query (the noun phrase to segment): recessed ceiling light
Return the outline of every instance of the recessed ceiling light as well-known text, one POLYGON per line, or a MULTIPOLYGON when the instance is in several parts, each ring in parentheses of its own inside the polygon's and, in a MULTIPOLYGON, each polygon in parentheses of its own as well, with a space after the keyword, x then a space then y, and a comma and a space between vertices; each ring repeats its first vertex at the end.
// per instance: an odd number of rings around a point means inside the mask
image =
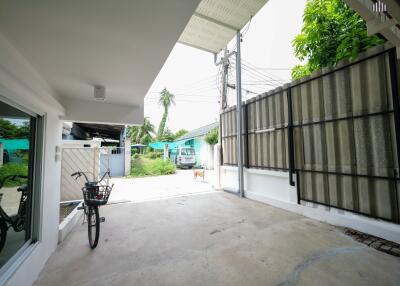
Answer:
POLYGON ((103 86, 98 85, 94 86, 94 99, 97 101, 105 101, 106 97, 105 87, 103 86))

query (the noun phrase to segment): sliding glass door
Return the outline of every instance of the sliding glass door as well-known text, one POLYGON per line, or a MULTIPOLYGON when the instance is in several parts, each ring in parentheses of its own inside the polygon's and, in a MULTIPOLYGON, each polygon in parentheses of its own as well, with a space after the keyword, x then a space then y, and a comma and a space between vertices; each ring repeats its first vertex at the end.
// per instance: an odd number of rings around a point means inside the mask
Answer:
POLYGON ((21 248, 31 241, 32 235, 33 193, 34 179, 34 169, 35 139, 37 121, 36 117, 10 105, 0 101, 0 268, 4 266, 21 248))

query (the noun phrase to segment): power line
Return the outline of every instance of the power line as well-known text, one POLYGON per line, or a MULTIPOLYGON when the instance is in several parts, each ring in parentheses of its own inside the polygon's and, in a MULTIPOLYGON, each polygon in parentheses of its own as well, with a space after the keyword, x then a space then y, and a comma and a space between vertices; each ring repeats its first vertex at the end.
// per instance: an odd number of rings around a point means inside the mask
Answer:
POLYGON ((244 69, 250 72, 255 75, 257 75, 262 79, 269 81, 276 82, 279 84, 283 83, 281 82, 283 81, 277 78, 275 78, 272 76, 267 75, 263 73, 262 73, 255 69, 250 66, 249 66, 245 63, 243 63, 243 69, 244 69))
MULTIPOLYGON (((177 102, 185 102, 202 103, 216 103, 219 101, 203 100, 197 100, 181 99, 176 99, 177 102)), ((145 98, 146 101, 159 100, 156 98, 145 98)))
MULTIPOLYGON (((204 97, 215 98, 217 97, 210 95, 198 94, 194 94, 178 93, 174 93, 175 96, 179 98, 180 97, 204 97)), ((144 97, 147 98, 152 98, 157 99, 160 97, 144 97)), ((153 92, 152 94, 154 94, 153 92)))
POLYGON ((242 60, 242 70, 244 70, 250 73, 254 76, 266 81, 270 81, 275 82, 279 85, 281 85, 289 81, 287 80, 285 80, 279 77, 267 72, 262 72, 258 70, 256 66, 246 60, 242 60))
POLYGON ((254 70, 259 72, 259 73, 263 74, 272 78, 276 78, 278 80, 283 81, 287 81, 275 75, 270 74, 272 73, 266 72, 260 72, 258 67, 246 60, 243 61, 254 70))

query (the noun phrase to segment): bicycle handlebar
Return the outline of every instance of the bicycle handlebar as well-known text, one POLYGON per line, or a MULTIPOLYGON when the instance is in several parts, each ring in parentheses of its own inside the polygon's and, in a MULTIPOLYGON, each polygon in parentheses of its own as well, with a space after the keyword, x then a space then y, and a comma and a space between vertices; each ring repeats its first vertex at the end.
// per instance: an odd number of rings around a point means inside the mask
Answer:
POLYGON ((95 181, 93 182, 89 181, 88 176, 87 178, 86 172, 83 172, 79 171, 71 174, 71 177, 77 177, 74 179, 76 179, 83 175, 85 177, 86 183, 95 183, 97 184, 103 181, 107 174, 109 178, 111 178, 110 173, 110 169, 108 169, 104 174, 99 181, 95 181))

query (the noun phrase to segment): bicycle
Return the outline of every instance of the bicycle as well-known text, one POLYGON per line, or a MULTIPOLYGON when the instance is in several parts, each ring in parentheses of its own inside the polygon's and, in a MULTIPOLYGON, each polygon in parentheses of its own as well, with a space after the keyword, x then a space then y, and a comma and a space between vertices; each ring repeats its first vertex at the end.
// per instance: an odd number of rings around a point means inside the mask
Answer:
POLYGON ((82 189, 83 197, 84 201, 81 207, 78 207, 78 209, 83 209, 85 217, 87 217, 88 227, 88 238, 91 249, 97 248, 100 232, 100 223, 106 222, 104 217, 99 217, 99 207, 106 204, 108 201, 109 196, 113 187, 108 185, 108 180, 106 185, 100 184, 105 180, 106 175, 111 178, 110 174, 110 170, 104 173, 104 174, 99 181, 90 181, 85 173, 80 171, 70 174, 77 179, 83 175, 86 181, 85 185, 82 189))
MULTIPOLYGON (((21 192, 21 197, 19 203, 18 212, 14 215, 9 216, 4 209, 0 206, 0 252, 1 252, 5 244, 7 237, 8 228, 12 227, 15 232, 20 232, 25 229, 26 223, 26 215, 28 196, 28 188, 27 183, 17 188, 17 192, 21 192)), ((12 181, 17 182, 21 179, 27 180, 28 178, 27 176, 19 175, 10 175, 3 178, 0 182, 0 189, 2 189, 6 181, 12 181)), ((2 199, 3 194, 0 194, 0 204, 2 199)))

